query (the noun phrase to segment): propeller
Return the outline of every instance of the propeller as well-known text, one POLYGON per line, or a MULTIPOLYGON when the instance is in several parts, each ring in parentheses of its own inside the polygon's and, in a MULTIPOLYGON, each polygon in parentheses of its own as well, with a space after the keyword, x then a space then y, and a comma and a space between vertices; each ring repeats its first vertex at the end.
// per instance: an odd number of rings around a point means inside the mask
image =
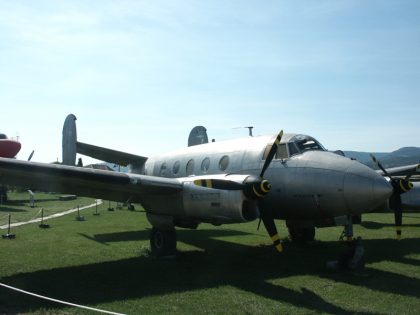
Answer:
POLYGON ((385 176, 389 177, 391 181, 391 184, 393 188, 393 192, 390 198, 389 203, 390 208, 394 211, 395 222, 396 232, 397 239, 400 240, 401 236, 402 228, 402 215, 403 213, 401 197, 402 194, 407 192, 413 188, 413 183, 409 180, 414 173, 419 169, 420 165, 419 165, 408 173, 406 177, 402 179, 398 178, 393 178, 376 158, 375 156, 371 154, 371 157, 374 163, 381 169, 385 176))
POLYGON ((31 160, 35 152, 35 150, 33 150, 29 156, 28 159, 28 161, 32 161, 31 160))
MULTIPOLYGON (((271 185, 268 180, 264 179, 264 175, 269 166, 274 158, 283 135, 283 131, 280 131, 275 140, 268 154, 259 176, 249 176, 242 184, 234 181, 221 179, 203 179, 195 180, 194 184, 198 186, 216 189, 227 190, 242 190, 247 197, 251 199, 262 199, 271 190, 271 185)), ((260 209, 260 222, 262 221, 267 231, 270 236, 277 251, 281 252, 283 249, 275 224, 273 215, 270 212, 260 209)))

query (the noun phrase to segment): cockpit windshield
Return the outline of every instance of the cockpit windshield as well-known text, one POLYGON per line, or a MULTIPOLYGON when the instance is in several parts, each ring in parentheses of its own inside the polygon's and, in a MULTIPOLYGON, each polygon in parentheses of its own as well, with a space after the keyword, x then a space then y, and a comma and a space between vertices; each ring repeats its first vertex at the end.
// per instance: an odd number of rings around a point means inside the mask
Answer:
POLYGON ((289 146, 290 155, 301 153, 308 151, 312 151, 317 150, 322 151, 326 151, 326 150, 318 141, 311 137, 304 135, 297 135, 290 139, 289 146))
MULTIPOLYGON (((290 135, 292 136, 285 140, 285 143, 280 143, 277 150, 276 154, 274 158, 277 159, 286 159, 295 155, 300 154, 307 151, 316 151, 314 150, 323 151, 327 151, 318 141, 311 137, 306 135, 290 135)), ((268 143, 266 147, 262 159, 265 161, 272 147, 272 143, 268 143)))

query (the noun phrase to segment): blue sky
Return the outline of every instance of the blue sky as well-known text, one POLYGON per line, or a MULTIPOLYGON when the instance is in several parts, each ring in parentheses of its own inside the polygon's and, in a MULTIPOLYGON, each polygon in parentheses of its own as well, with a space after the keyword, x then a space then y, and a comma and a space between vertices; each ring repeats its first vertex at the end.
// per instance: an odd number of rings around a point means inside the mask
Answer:
POLYGON ((18 158, 24 159, 35 149, 34 161, 50 162, 61 158, 61 137, 62 125, 67 114, 72 113, 78 117, 78 136, 80 141, 147 156, 186 146, 189 130, 196 125, 205 125, 210 137, 219 140, 248 135, 246 130, 233 127, 254 125, 254 135, 274 133, 279 131, 305 133, 314 136, 330 149, 377 151, 391 151, 403 146, 420 146, 420 1, 217 1, 128 1, 17 1, 0 0, 0 131, 11 137, 19 136, 23 146, 18 158))

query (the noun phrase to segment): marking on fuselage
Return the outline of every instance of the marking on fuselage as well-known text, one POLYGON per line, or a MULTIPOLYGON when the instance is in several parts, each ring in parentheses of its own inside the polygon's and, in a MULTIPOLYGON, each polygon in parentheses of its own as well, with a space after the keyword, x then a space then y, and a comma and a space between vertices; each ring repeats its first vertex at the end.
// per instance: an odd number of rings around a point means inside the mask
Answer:
POLYGON ((198 193, 194 194, 190 194, 192 200, 205 201, 210 201, 219 200, 220 198, 220 193, 203 193, 197 194, 198 193))

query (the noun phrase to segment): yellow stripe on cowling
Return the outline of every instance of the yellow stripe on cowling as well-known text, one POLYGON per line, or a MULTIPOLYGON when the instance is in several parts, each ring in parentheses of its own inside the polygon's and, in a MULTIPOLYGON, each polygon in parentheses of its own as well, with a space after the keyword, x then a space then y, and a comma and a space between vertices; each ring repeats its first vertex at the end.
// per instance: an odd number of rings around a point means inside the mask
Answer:
POLYGON ((266 181, 261 182, 261 183, 260 187, 262 192, 267 193, 270 191, 270 187, 271 188, 269 183, 267 182, 269 181, 264 180, 266 181), (267 184, 267 188, 266 189, 265 184, 267 184))
POLYGON ((201 180, 194 180, 193 183, 198 186, 209 188, 212 188, 213 184, 212 186, 212 180, 210 179, 205 179, 201 180))
POLYGON ((210 179, 206 179, 208 180, 205 180, 206 184, 206 187, 211 188, 212 188, 212 181, 210 179))
POLYGON ((279 238, 278 234, 274 234, 276 235, 271 236, 272 241, 275 242, 281 239, 279 238))
POLYGON ((282 252, 283 251, 283 247, 281 243, 279 243, 279 244, 275 246, 275 247, 278 252, 282 252))
POLYGON ((402 192, 406 192, 409 191, 412 187, 412 183, 409 183, 407 188, 404 184, 404 181, 400 181, 400 188, 404 191, 402 192))
POLYGON ((253 186, 253 190, 254 194, 258 197, 263 197, 263 195, 258 192, 255 187, 256 186, 253 186))

